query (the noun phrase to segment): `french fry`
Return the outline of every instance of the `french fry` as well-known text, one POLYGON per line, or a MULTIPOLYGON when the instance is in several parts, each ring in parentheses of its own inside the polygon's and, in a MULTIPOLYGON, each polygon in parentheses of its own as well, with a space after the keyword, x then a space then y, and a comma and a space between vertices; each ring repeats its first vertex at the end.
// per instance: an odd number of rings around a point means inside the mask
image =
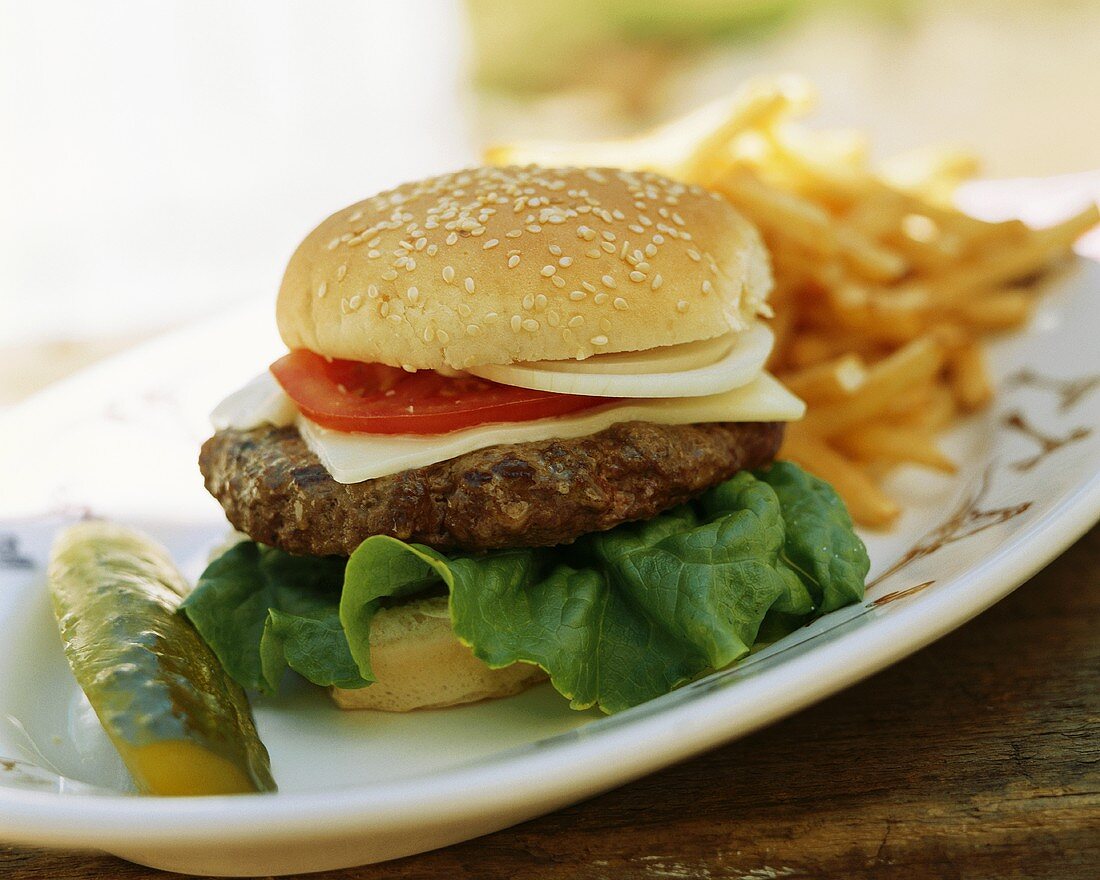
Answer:
POLYGON ((913 289, 923 290, 932 302, 943 304, 954 302, 964 295, 980 290, 994 288, 1045 269, 1054 261, 1067 254, 1077 238, 1100 221, 1100 211, 1095 204, 1057 226, 1035 232, 1026 243, 998 249, 969 264, 913 289))
POLYGON ((985 362, 985 357, 980 344, 975 341, 960 348, 951 354, 949 371, 953 392, 962 410, 971 411, 984 407, 993 397, 993 386, 985 362))
POLYGON ((849 353, 834 359, 795 371, 783 374, 782 381, 791 391, 809 403, 816 403, 839 400, 849 397, 862 385, 866 378, 866 368, 862 359, 857 355, 849 353))
POLYGON ((943 385, 938 384, 929 388, 926 397, 919 405, 909 408, 906 412, 891 413, 893 423, 905 425, 931 433, 947 428, 958 413, 954 395, 951 390, 943 385))
POLYGON ((927 335, 915 340, 873 366, 856 394, 848 400, 825 404, 809 411, 803 422, 807 430, 825 437, 835 434, 854 424, 867 421, 889 406, 899 394, 934 377, 944 364, 945 354, 943 346, 927 335))
POLYGON ((838 249, 828 213, 821 207, 792 193, 771 188, 747 171, 736 171, 715 182, 715 187, 743 210, 755 222, 766 229, 779 230, 786 237, 813 252, 828 255, 836 253, 838 249))
POLYGON ((1034 297, 1027 292, 1017 291, 1009 291, 976 298, 970 298, 956 307, 954 313, 970 327, 982 331, 998 331, 1014 328, 1026 323, 1034 307, 1034 297))
POLYGON ((874 424, 856 426, 834 441, 840 450, 862 460, 880 460, 896 463, 906 463, 922 465, 944 473, 956 473, 956 464, 938 448, 929 433, 912 428, 874 424))
POLYGON ((793 426, 788 431, 779 457, 793 461, 831 484, 845 502, 854 520, 862 525, 880 528, 889 526, 897 517, 900 512, 899 505, 879 489, 867 475, 828 445, 804 431, 798 430, 799 426, 793 426))

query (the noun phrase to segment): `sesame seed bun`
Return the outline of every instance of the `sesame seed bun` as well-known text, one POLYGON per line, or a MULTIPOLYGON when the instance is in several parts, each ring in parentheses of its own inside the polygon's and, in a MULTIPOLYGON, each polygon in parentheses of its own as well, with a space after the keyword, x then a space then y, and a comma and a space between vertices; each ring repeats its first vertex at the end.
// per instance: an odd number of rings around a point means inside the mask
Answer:
POLYGON ((452 630, 446 597, 433 597, 379 610, 371 624, 371 665, 377 680, 368 687, 357 689, 332 688, 333 699, 342 709, 367 709, 402 712, 423 708, 438 708, 512 695, 545 679, 546 675, 538 667, 520 663, 494 670, 475 657, 470 649, 460 643, 452 630))
POLYGON ((328 218, 309 235, 291 258, 278 295, 277 316, 281 336, 290 348, 305 348, 326 356, 425 369, 588 357, 600 353, 637 350, 709 338, 751 323, 772 285, 768 256, 755 229, 720 196, 658 175, 609 169, 545 168, 531 166, 471 169, 408 184, 349 206, 328 218))

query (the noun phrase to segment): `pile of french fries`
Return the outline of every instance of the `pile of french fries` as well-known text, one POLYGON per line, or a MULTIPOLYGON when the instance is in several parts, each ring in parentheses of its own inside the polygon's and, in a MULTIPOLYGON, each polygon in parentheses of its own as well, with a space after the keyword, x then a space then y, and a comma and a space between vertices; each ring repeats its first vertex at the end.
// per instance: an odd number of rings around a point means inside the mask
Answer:
POLYGON ((805 420, 789 426, 782 454, 833 484, 859 524, 888 527, 901 513, 901 505, 881 488, 889 469, 905 462, 952 474, 956 464, 940 449, 935 436, 960 416, 986 407, 993 395, 982 338, 1026 323, 1039 293, 1033 281, 1069 254, 1076 239, 1100 220, 1096 205, 1056 226, 1036 231, 1019 221, 984 222, 953 207, 954 189, 979 170, 973 156, 924 150, 871 166, 864 137, 846 132, 809 130, 795 122, 813 106, 813 90, 800 78, 749 83, 735 95, 634 139, 593 143, 539 143, 493 147, 486 152, 489 163, 603 165, 656 171, 721 192, 762 231, 773 257, 776 286, 771 301, 777 343, 768 367, 809 405, 805 420))

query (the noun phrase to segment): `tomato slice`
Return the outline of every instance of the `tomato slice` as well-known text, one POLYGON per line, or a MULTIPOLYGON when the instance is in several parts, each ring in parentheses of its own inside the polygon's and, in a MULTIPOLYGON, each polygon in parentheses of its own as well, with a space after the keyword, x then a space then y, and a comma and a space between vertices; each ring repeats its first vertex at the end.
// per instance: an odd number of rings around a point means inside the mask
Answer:
POLYGON ((536 420, 606 404, 612 399, 552 393, 503 385, 471 376, 447 377, 433 371, 408 372, 388 365, 329 359, 302 349, 293 351, 271 365, 272 374, 304 415, 321 426, 345 432, 381 434, 442 434, 482 424, 536 420))

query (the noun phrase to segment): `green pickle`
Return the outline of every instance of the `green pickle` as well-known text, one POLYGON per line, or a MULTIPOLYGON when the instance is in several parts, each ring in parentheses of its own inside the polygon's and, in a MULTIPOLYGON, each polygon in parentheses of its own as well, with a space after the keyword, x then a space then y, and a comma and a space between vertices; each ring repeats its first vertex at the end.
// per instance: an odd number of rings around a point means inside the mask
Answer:
POLYGON ((245 692, 225 673, 214 654, 176 609, 190 588, 163 548, 141 533, 102 521, 87 521, 65 530, 54 543, 48 574, 51 598, 69 665, 141 792, 158 795, 206 795, 274 791, 268 752, 258 737, 245 692))

